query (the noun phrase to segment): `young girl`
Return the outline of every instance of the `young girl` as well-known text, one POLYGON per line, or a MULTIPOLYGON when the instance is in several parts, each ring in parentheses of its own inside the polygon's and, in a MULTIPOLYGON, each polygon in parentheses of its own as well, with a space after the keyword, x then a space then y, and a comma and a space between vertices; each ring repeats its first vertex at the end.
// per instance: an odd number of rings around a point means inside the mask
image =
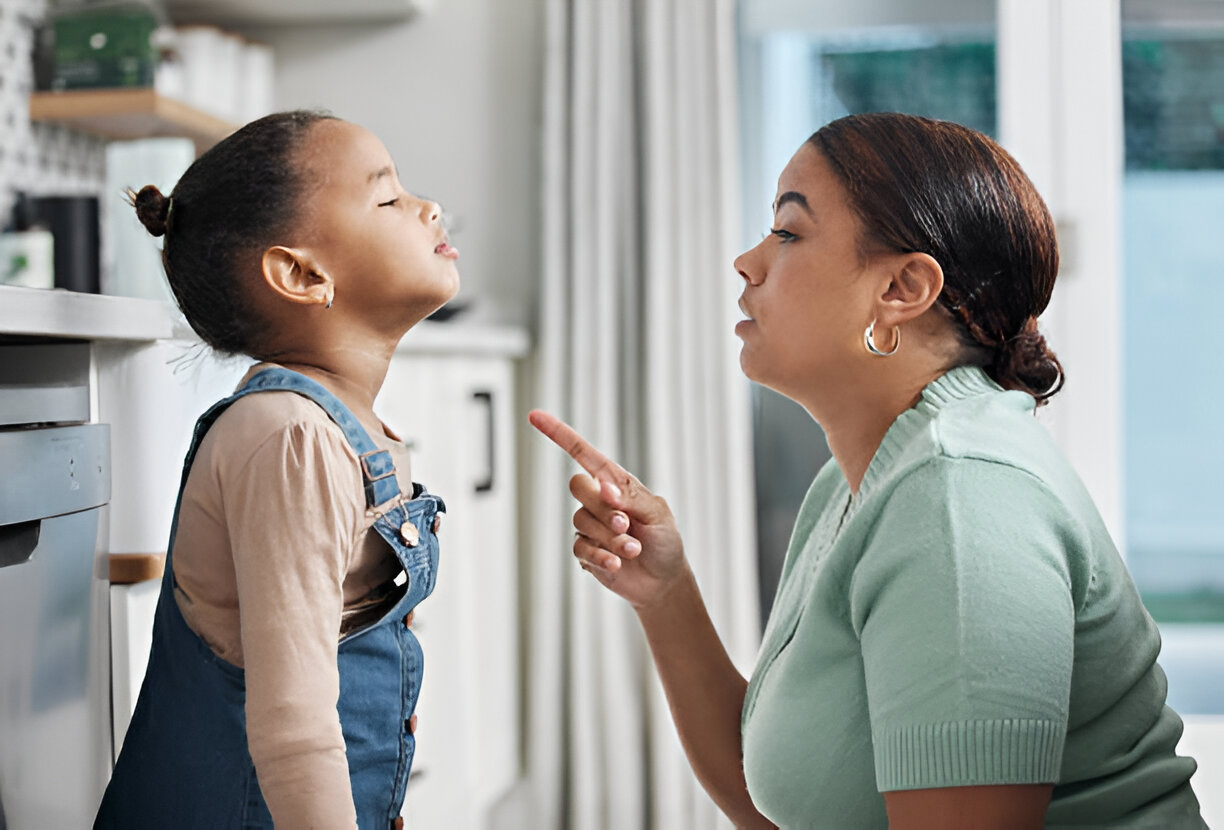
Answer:
POLYGON ((406 447, 377 419, 372 408, 397 343, 406 331, 452 297, 457 290, 456 251, 447 243, 438 205, 404 192, 386 147, 363 128, 317 112, 286 112, 265 117, 244 127, 198 158, 167 198, 152 185, 130 196, 143 225, 164 240, 163 263, 178 304, 198 336, 219 352, 257 359, 234 393, 201 416, 185 463, 146 677, 95 827, 128 829, 155 828, 385 828, 397 826, 414 749, 415 706, 422 673, 421 650, 408 628, 413 608, 433 590, 438 559, 436 525, 444 503, 410 480, 406 447))

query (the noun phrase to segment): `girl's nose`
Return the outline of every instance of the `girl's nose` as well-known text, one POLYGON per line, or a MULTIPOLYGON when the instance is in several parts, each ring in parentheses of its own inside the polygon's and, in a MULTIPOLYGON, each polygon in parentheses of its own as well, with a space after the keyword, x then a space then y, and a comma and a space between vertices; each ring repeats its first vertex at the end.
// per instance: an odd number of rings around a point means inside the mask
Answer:
POLYGON ((437 203, 425 199, 422 203, 422 216, 429 224, 434 224, 440 221, 442 214, 441 206, 437 203))

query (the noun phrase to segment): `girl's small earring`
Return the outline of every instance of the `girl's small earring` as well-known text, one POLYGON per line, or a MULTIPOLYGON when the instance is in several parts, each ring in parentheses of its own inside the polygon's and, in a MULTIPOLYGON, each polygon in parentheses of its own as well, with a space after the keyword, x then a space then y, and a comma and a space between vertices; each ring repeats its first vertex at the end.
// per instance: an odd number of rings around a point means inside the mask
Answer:
POLYGON ((894 344, 891 350, 885 351, 878 348, 874 340, 874 328, 875 320, 865 329, 864 340, 866 348, 871 354, 881 357, 887 357, 896 353, 899 348, 901 339, 900 328, 896 328, 896 335, 894 344))

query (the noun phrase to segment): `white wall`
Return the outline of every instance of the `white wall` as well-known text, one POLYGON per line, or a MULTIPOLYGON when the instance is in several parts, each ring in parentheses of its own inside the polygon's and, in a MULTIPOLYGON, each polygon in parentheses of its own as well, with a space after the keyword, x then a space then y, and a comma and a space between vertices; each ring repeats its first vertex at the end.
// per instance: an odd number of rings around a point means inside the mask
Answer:
POLYGON ((324 107, 377 133, 394 156, 406 189, 439 201, 455 220, 452 242, 460 249, 461 297, 477 300, 475 313, 518 324, 529 320, 534 303, 540 234, 538 181, 543 35, 543 0, 437 0, 432 10, 405 22, 287 27, 252 33, 275 48, 277 61, 276 108, 324 107))

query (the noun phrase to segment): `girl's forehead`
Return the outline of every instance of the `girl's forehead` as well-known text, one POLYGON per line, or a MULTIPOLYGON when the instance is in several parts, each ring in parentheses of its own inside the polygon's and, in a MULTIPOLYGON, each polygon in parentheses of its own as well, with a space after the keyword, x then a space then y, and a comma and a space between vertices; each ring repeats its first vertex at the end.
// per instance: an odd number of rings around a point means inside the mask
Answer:
POLYGON ((349 122, 334 120, 319 122, 305 139, 300 160, 321 183, 366 187, 376 177, 395 176, 395 169, 388 152, 380 140, 369 130, 349 122))

